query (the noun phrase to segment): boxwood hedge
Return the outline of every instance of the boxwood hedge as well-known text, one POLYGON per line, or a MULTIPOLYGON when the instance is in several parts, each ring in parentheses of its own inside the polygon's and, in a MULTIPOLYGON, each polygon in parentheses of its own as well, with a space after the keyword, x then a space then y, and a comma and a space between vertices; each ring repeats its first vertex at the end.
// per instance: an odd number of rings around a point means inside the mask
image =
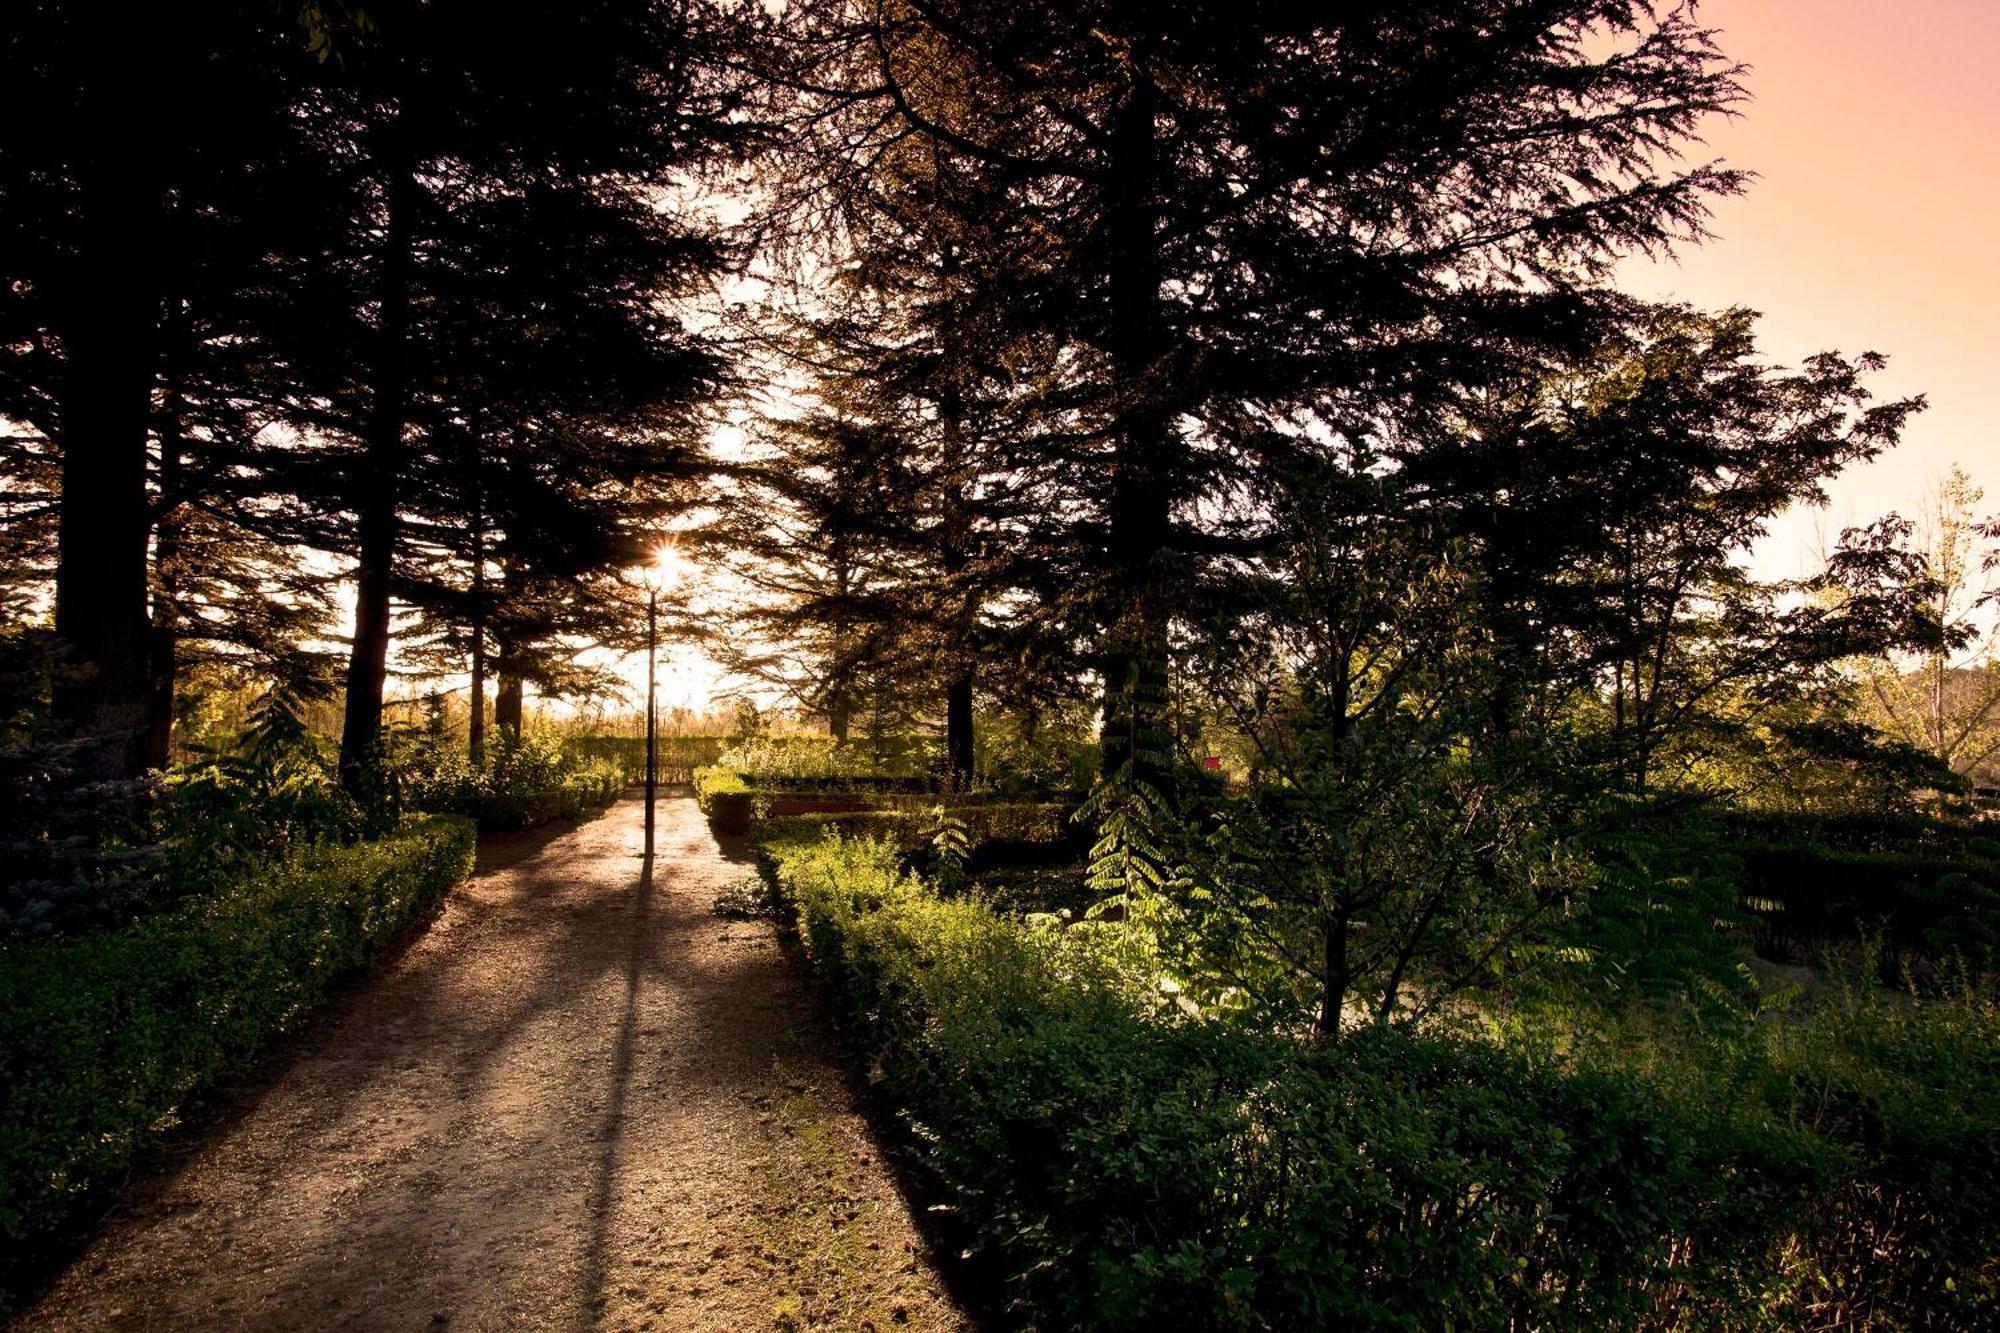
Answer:
POLYGON ((1277 1034, 1181 1016, 1149 999, 1149 984, 1083 929, 1009 919, 968 898, 941 899, 907 871, 888 839, 809 835, 803 822, 761 831, 766 869, 797 914, 806 949, 867 1045, 873 1075, 909 1125, 907 1144, 1001 1284, 1012 1323, 1024 1328, 1185 1329, 1989 1326, 2000 1281, 2000 1226, 1979 1202, 1994 1181, 1993 1109, 1963 1091, 1995 1086, 1994 1070, 1972 1071, 1910 1125, 1884 1109, 1919 1105, 1874 1062, 1800 1058, 1681 1079, 1610 1062, 1534 1057, 1487 1042, 1369 1029, 1319 1051, 1277 1034), (1949 1143, 1952 1170, 1910 1171, 1949 1143))
POLYGON ((333 983, 375 960, 393 940, 427 916, 472 866, 474 827, 462 818, 414 817, 389 837, 353 846, 311 846, 233 884, 117 930, 0 950, 0 1253, 0 1300, 46 1241, 91 1194, 121 1174, 145 1142, 171 1123, 180 1107, 324 1001, 333 983))

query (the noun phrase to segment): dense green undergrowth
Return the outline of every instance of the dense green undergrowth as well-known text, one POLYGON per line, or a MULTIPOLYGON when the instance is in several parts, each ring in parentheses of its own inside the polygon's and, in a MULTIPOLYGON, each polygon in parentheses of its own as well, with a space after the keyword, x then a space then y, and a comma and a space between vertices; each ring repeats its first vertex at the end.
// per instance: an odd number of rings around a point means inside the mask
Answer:
POLYGON ((1868 938, 1875 942, 1883 980, 1896 985, 1908 980, 1926 983, 1964 967, 1987 973, 2000 964, 2000 842, 1981 826, 1919 816, 1790 816, 1737 814, 1727 819, 1728 847, 1737 863, 1737 885, 1755 924, 1759 952, 1782 961, 1809 954, 1831 942, 1868 938))
POLYGON ((1563 1046, 1367 1027, 1328 1049, 1186 1012, 1166 1002, 1117 926, 1007 916, 975 896, 943 897, 907 871, 907 849, 886 837, 842 837, 819 825, 868 826, 849 819, 773 821, 758 831, 765 871, 798 918, 807 951, 866 1040, 873 1076, 909 1124, 909 1145, 1002 1285, 1012 1323, 1035 1328, 1228 1328, 1981 1327, 2000 1310, 2000 1225, 1987 1201, 2000 1174, 2000 1019, 1978 997, 1921 1006, 1861 998, 1808 1020, 1750 1019, 1647 1044, 1636 1026, 1563 1046))
POLYGON ((100 1189, 118 1179, 142 1146, 172 1124, 180 1108, 311 1011, 341 978, 365 966, 414 924, 423 920, 472 866, 473 826, 451 817, 419 817, 375 842, 302 846, 207 893, 118 929, 0 949, 0 1252, 0 1299, 37 1258, 36 1252, 100 1189))

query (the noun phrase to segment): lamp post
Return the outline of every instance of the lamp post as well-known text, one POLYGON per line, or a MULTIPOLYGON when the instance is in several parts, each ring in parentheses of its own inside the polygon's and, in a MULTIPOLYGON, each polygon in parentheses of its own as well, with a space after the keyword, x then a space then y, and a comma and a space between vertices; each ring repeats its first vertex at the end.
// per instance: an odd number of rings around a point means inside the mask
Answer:
POLYGON ((658 587, 656 579, 648 579, 648 636, 647 659, 645 792, 644 831, 644 855, 650 860, 654 852, 655 836, 655 812, 657 776, 656 735, 656 672, 658 587))
POLYGON ((655 814, 658 770, 657 755, 656 695, 657 691, 658 604, 660 591, 672 580, 674 555, 670 547, 662 546, 642 570, 642 580, 648 594, 647 617, 646 755, 645 770, 644 855, 650 859, 654 852, 656 819, 655 814))

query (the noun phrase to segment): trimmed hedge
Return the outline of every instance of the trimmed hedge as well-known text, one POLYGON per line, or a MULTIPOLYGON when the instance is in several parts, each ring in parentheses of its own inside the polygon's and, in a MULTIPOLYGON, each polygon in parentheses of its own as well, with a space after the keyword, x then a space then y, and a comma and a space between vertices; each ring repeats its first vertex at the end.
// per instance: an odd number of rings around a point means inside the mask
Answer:
POLYGON ((523 831, 557 819, 577 819, 601 809, 616 799, 625 786, 623 770, 609 761, 596 761, 552 777, 544 786, 492 786, 476 774, 464 784, 420 794, 417 804, 429 812, 464 816, 473 820, 486 831, 523 831))
MULTIPOLYGON (((927 847, 938 824, 937 805, 924 808, 884 809, 835 814, 803 815, 762 821, 759 830, 759 844, 813 842, 832 829, 850 837, 871 837, 889 840, 907 854, 927 847)), ((1025 802, 986 802, 943 806, 948 815, 964 824, 975 856, 1019 844, 1045 845, 1079 839, 1080 832, 1070 821, 1071 806, 1059 803, 1025 802)))
POLYGON ((696 769, 693 776, 693 786, 698 805, 705 814, 713 814, 715 798, 719 796, 750 795, 750 785, 738 774, 730 769, 710 766, 696 769))
POLYGON ((11 1287, 30 1245, 62 1226, 94 1191, 118 1178, 143 1144, 172 1122, 179 1108, 323 1002, 334 982, 374 961, 386 946, 428 915, 472 866, 475 832, 464 819, 416 817, 379 842, 308 848, 238 883, 115 931, 0 951, 0 1239, 0 1292, 11 1287))
POLYGON ((810 838, 796 825, 766 829, 760 841, 774 885, 797 912, 807 950, 872 1048, 871 1069, 911 1125, 910 1145, 1001 1282, 1021 1326, 1095 1329, 1812 1327, 1860 1314, 1879 1327, 1980 1328, 1995 1312, 2000 1226, 1978 1201, 1994 1181, 1993 1106, 1962 1105, 1944 1135, 1928 1116, 1928 1138, 1880 1110, 1896 1098, 1827 1059, 1767 1067, 1768 1086, 1729 1072, 1679 1085, 1620 1068, 1534 1061, 1487 1044, 1368 1029, 1325 1051, 1223 1023, 1177 1020, 1090 930, 1015 923, 972 900, 942 900, 903 870, 899 847, 883 839, 810 838), (1972 1152, 1955 1193, 1903 1168, 1946 1144, 1972 1152))
POLYGON ((558 786, 533 792, 487 794, 466 802, 464 808, 454 811, 474 818, 480 828, 493 831, 530 829, 555 819, 579 819, 612 803, 626 786, 623 772, 613 765, 596 763, 565 775, 558 786))
POLYGON ((711 766, 695 769, 693 776, 693 786, 698 806, 718 834, 733 835, 748 832, 754 818, 754 797, 750 787, 739 774, 729 769, 711 766))
MULTIPOLYGON (((669 784, 690 782, 695 769, 714 764, 730 741, 724 736, 662 735, 656 738, 655 753, 658 781, 669 784)), ((643 736, 568 736, 561 741, 564 752, 579 759, 611 762, 623 770, 627 783, 643 781, 647 745, 643 736)))
POLYGON ((2000 861, 2000 842, 1979 826, 1913 813, 1853 813, 1827 814, 1732 810, 1720 817, 1727 835, 1741 842, 1821 847, 1850 852, 1921 853, 1943 858, 1964 857, 2000 861))

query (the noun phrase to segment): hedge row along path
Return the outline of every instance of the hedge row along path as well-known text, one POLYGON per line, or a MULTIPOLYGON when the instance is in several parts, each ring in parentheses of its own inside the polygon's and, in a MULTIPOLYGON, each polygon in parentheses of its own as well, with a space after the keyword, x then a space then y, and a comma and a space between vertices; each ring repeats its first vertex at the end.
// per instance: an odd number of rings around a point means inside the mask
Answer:
POLYGON ((642 876, 642 803, 628 798, 580 828, 483 839, 478 870, 423 938, 308 1036, 294 1061, 160 1177, 135 1187, 92 1245, 18 1326, 28 1329, 177 1328, 329 1329, 966 1329, 940 1283, 898 1190, 853 1102, 797 967, 768 923, 723 921, 711 913, 716 890, 749 871, 743 852, 724 854, 688 796, 662 799, 655 874, 642 876))

